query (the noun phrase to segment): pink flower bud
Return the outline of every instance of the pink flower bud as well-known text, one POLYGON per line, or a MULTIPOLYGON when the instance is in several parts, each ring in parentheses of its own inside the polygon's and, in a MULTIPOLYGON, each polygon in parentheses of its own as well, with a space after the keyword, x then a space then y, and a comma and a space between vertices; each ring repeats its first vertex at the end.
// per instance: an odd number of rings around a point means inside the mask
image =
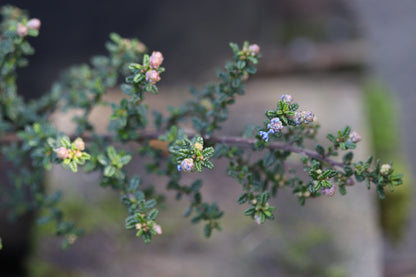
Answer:
POLYGON ((41 21, 40 20, 36 18, 34 18, 30 19, 26 24, 26 27, 30 29, 36 30, 40 30, 39 29, 41 25, 41 21))
POLYGON ((261 224, 261 219, 259 215, 255 215, 254 218, 257 224, 261 224))
POLYGON ((391 172, 392 168, 390 164, 383 164, 380 169, 380 174, 384 175, 388 175, 391 172))
POLYGON ((155 223, 153 224, 153 228, 158 235, 161 235, 162 234, 162 230, 161 226, 155 223))
POLYGON ((354 131, 352 132, 351 132, 349 136, 350 140, 354 143, 359 143, 357 142, 361 141, 362 138, 361 138, 360 134, 354 131))
POLYGON ((327 196, 332 197, 335 193, 335 185, 333 185, 329 188, 322 188, 322 194, 327 196))
POLYGON ((20 37, 24 37, 26 36, 28 32, 27 27, 23 25, 20 23, 18 23, 17 29, 16 33, 17 31, 17 33, 20 37))
POLYGON ((197 142, 197 143, 194 144, 194 148, 199 151, 202 151, 203 149, 203 145, 202 144, 197 142))
POLYGON ((69 154, 68 149, 67 149, 64 147, 60 147, 55 150, 58 158, 61 159, 65 159, 67 158, 69 154))
POLYGON ((85 149, 85 145, 84 141, 80 138, 77 138, 73 143, 76 149, 81 151, 85 149))
POLYGON ((159 68, 162 63, 164 59, 162 53, 157 51, 155 52, 153 52, 149 59, 149 64, 151 68, 155 69, 159 68))
POLYGON ((146 81, 152 84, 154 84, 159 81, 160 81, 161 78, 160 77, 159 73, 155 70, 151 70, 146 73, 146 81))
POLYGON ((345 183, 345 184, 349 186, 353 186, 355 183, 353 179, 352 178, 348 178, 345 183))
POLYGON ((253 45, 250 45, 248 49, 251 55, 253 56, 257 55, 260 51, 260 47, 256 44, 251 44, 253 45))

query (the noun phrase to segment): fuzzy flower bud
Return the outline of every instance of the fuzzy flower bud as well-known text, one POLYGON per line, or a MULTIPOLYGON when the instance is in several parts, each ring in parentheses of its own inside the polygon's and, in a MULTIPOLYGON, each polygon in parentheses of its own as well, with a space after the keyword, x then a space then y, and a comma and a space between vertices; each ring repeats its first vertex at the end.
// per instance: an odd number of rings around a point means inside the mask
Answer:
POLYGON ((345 183, 345 184, 349 186, 353 186, 355 183, 353 179, 352 178, 348 178, 345 183))
POLYGON ((17 31, 16 31, 19 36, 22 37, 26 36, 28 32, 27 27, 23 25, 20 23, 18 23, 17 27, 17 31))
POLYGON ((280 131, 283 127, 283 125, 279 118, 275 117, 276 118, 272 118, 270 122, 267 126, 267 127, 271 133, 276 133, 280 131))
POLYGON ((85 145, 84 141, 80 138, 78 138, 73 142, 76 148, 76 149, 81 151, 85 149, 85 145))
POLYGON ((280 98, 283 102, 287 103, 291 103, 293 101, 293 97, 291 95, 285 94, 280 97, 280 98))
POLYGON ((41 25, 41 21, 40 20, 36 18, 34 18, 30 19, 26 24, 26 27, 30 29, 36 30, 40 30, 39 29, 41 25))
POLYGON ((248 50, 252 56, 253 56, 257 55, 260 51, 260 47, 256 44, 253 44, 249 46, 248 49, 248 50))
POLYGON ((327 196, 332 197, 335 193, 335 185, 333 185, 329 188, 322 188, 322 194, 327 196))
POLYGON ((159 81, 160 81, 161 78, 160 77, 159 73, 155 70, 150 70, 146 72, 146 81, 152 84, 154 84, 159 81))
POLYGON ((181 165, 181 170, 182 168, 184 172, 191 172, 194 167, 194 163, 193 159, 189 158, 182 160, 180 167, 181 165))
POLYGON ((380 169, 380 174, 384 175, 388 175, 391 172, 392 168, 390 164, 383 164, 380 169))
POLYGON ((297 125, 311 123, 309 122, 313 122, 314 118, 314 114, 310 111, 296 111, 294 117, 297 125))
POLYGON ((203 145, 202 144, 197 142, 197 143, 194 144, 194 149, 199 150, 197 151, 202 151, 203 149, 203 145))
POLYGON ((349 136, 349 139, 354 143, 358 143, 362 139, 359 133, 354 131, 352 131, 349 136))
POLYGON ((259 215, 255 215, 254 218, 257 224, 261 224, 261 220, 259 215))
POLYGON ((154 69, 158 69, 162 63, 164 59, 162 54, 160 53, 162 52, 155 51, 157 52, 153 52, 149 59, 149 63, 150 67, 154 69))
POLYGON ((66 159, 69 155, 69 150, 64 147, 60 147, 55 150, 58 158, 61 159, 66 159))
POLYGON ((163 234, 162 233, 162 229, 160 225, 155 223, 154 222, 153 227, 154 231, 159 235, 163 234))

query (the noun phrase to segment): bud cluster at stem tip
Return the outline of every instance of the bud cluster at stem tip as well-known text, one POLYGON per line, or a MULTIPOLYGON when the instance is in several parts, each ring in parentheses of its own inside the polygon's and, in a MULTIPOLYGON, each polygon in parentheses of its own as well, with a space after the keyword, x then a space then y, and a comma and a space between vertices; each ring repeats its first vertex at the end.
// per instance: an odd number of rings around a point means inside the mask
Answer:
POLYGON ((35 30, 39 30, 41 24, 40 20, 36 18, 32 18, 25 23, 27 24, 18 23, 16 33, 21 37, 25 37, 28 33, 28 29, 35 30))
POLYGON ((73 143, 74 148, 69 149, 63 146, 59 147, 60 148, 55 149, 56 154, 58 158, 63 160, 68 158, 71 159, 75 157, 77 158, 81 158, 83 154, 82 151, 85 150, 85 143, 81 138, 77 138, 73 143))
MULTIPOLYGON (((274 134, 279 132, 283 129, 283 125, 282 120, 278 117, 273 117, 267 125, 267 131, 259 131, 260 137, 266 142, 268 142, 270 134, 274 134)), ((286 122, 288 117, 289 118, 293 119, 296 125, 307 124, 313 122, 315 118, 314 114, 310 111, 300 110, 302 111, 297 111, 291 115, 286 115, 286 118, 283 118, 286 122)), ((283 94, 280 98, 279 104, 286 108, 283 109, 290 109, 290 105, 291 105, 293 101, 293 97, 288 94, 283 94)))

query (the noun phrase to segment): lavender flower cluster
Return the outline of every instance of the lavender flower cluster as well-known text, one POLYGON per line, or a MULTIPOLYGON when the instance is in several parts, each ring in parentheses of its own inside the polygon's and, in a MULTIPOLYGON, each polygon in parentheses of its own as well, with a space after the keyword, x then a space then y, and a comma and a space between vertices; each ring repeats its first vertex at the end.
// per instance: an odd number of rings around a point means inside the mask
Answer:
MULTIPOLYGON (((283 127, 283 123, 281 121, 278 117, 273 117, 267 125, 267 131, 259 131, 259 132, 260 137, 266 142, 270 141, 269 140, 269 135, 277 133, 281 131, 283 127)), ((315 117, 314 115, 311 111, 307 111, 303 110, 301 111, 296 111, 294 115, 291 118, 295 121, 296 125, 307 124, 312 123, 315 117)), ((283 103, 290 104, 294 101, 292 96, 287 94, 283 94, 280 98, 280 99, 283 103)))

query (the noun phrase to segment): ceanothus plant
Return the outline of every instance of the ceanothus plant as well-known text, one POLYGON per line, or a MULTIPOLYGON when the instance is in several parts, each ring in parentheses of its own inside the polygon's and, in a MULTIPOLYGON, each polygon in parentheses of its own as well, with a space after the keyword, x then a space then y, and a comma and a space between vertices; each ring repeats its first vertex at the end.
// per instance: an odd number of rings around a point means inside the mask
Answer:
POLYGON ((45 169, 49 169, 52 164, 59 164, 75 173, 81 167, 87 172, 100 172, 99 186, 110 187, 119 192, 128 213, 124 228, 133 230, 148 244, 154 235, 162 235, 162 228, 157 220, 160 195, 156 194, 151 184, 144 184, 141 177, 125 169, 134 155, 140 154, 152 160, 146 166, 148 173, 167 177, 166 189, 176 191, 178 200, 184 195, 191 199, 186 215, 193 223, 204 222, 205 235, 209 236, 214 229, 220 230, 220 219, 223 214, 217 204, 204 202, 200 189, 204 181, 200 179, 185 185, 182 176, 212 169, 217 158, 224 158, 230 160, 226 172, 240 184, 242 192, 237 202, 245 207, 243 213, 259 224, 272 219, 275 208, 269 202, 270 197, 275 196, 280 187, 289 187, 302 206, 308 198, 333 195, 337 190, 344 195, 347 187, 357 182, 365 182, 369 189, 373 185, 380 198, 385 198, 384 191, 386 187, 392 190, 402 183, 401 174, 396 174, 391 163, 374 162, 372 157, 365 161, 353 161, 353 150, 362 137, 348 126, 334 134, 328 134, 329 146, 316 145, 314 149, 305 149, 304 141, 314 139, 319 127, 312 111, 301 110, 291 95, 284 94, 277 101, 275 109, 265 111, 265 122, 259 126, 249 125, 239 137, 219 137, 217 132, 228 117, 228 109, 244 91, 244 82, 254 74, 260 58, 260 49, 258 45, 245 42, 241 48, 232 42, 233 58, 218 75, 218 82, 199 90, 191 89, 192 98, 178 107, 169 107, 167 116, 158 111, 153 112, 153 122, 150 122, 146 94, 158 94, 157 83, 161 80, 163 56, 158 50, 146 55, 145 45, 134 39, 125 39, 112 33, 107 44, 108 56, 94 56, 89 63, 72 67, 63 73, 62 77, 52 85, 51 91, 36 101, 25 102, 17 93, 16 70, 28 64, 25 56, 34 52, 27 40, 29 36, 37 36, 41 24, 38 19, 29 19, 26 13, 14 7, 2 7, 2 17, 0 43, 0 126, 1 156, 15 168, 7 175, 13 187, 2 186, 0 197, 2 209, 6 209, 12 218, 33 210, 39 211, 38 223, 55 223, 56 234, 64 237, 63 246, 69 246, 82 233, 72 221, 65 221, 61 210, 56 206, 62 195, 58 192, 47 194, 42 183, 45 169), (63 135, 49 120, 50 114, 57 110, 79 109, 83 113, 73 118, 77 126, 74 134, 63 135), (98 105, 111 105, 112 111, 107 135, 98 135, 89 119, 92 109, 98 105), (126 76, 121 88, 126 96, 118 103, 107 103, 102 100, 107 88, 115 87, 120 76, 126 76), (298 157, 308 178, 301 178, 287 158, 294 155, 298 157), (113 146, 121 144, 140 143, 138 153, 128 153, 113 146), (155 139, 167 146, 168 152, 153 145, 155 139), (262 157, 258 159, 253 158, 252 152, 260 152, 262 157), (192 130, 182 128, 191 125, 192 130))

